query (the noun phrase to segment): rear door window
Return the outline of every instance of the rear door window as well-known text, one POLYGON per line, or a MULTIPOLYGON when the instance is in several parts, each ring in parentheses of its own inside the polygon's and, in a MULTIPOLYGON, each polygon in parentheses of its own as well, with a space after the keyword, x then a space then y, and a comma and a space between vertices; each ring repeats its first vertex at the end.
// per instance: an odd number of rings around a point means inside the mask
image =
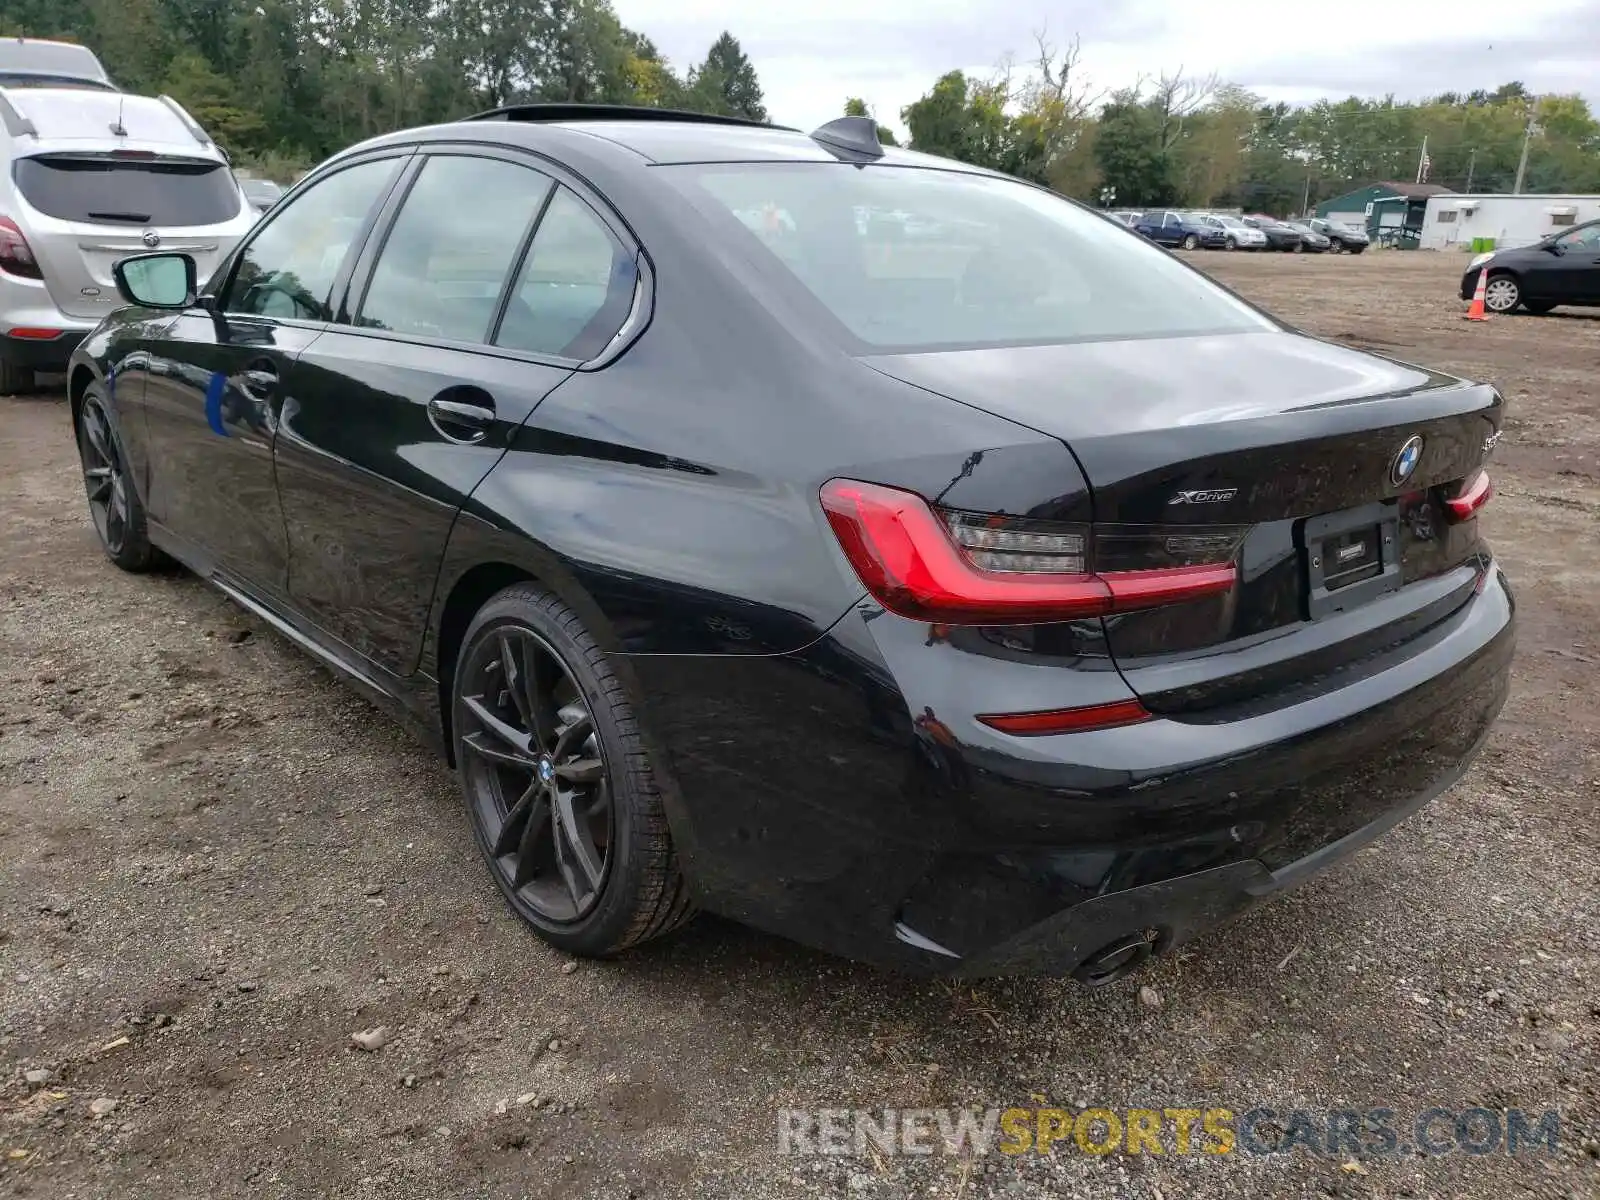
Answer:
POLYGON ((637 272, 633 258, 588 205, 565 187, 559 187, 538 229, 507 306, 495 344, 505 347, 583 361, 598 356, 625 321, 633 301, 637 272))
POLYGON ((376 263, 357 321, 360 326, 416 336, 482 344, 488 341, 501 296, 522 244, 553 183, 549 178, 530 168, 497 159, 442 154, 427 161, 387 236, 376 263))
POLYGON ((167 227, 199 226, 223 223, 239 215, 242 199, 229 169, 223 164, 206 161, 142 161, 93 156, 53 155, 19 159, 13 173, 22 195, 33 208, 53 218, 80 223, 167 227))

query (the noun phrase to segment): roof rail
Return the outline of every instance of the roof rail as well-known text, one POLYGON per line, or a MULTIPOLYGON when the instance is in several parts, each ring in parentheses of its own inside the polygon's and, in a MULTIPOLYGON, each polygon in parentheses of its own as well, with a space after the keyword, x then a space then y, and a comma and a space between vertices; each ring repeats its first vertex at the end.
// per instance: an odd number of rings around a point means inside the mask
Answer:
POLYGON ((168 108, 184 125, 190 134, 203 146, 209 146, 213 145, 212 139, 208 136, 200 125, 169 95, 164 94, 159 97, 160 102, 168 108))
POLYGON ((4 124, 7 131, 12 137, 31 136, 38 139, 38 132, 33 122, 14 106, 6 89, 0 87, 0 119, 4 124))
POLYGON ((885 154, 877 130, 877 123, 873 118, 865 116, 842 116, 826 122, 809 136, 835 154, 841 153, 857 157, 880 158, 885 154))
POLYGON ((799 132, 790 128, 738 117, 653 107, 559 102, 518 104, 500 107, 466 117, 464 121, 559 122, 581 120, 654 121, 740 126, 799 132))

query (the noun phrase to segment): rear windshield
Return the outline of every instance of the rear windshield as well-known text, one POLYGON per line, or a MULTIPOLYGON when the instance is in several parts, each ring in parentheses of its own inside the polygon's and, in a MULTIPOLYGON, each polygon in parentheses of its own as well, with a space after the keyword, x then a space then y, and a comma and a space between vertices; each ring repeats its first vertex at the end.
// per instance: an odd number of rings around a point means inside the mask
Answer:
POLYGON ((728 234, 754 247, 757 263, 799 283, 858 341, 875 349, 909 351, 1239 331, 1273 327, 1263 317, 1144 239, 1046 191, 1008 180, 943 170, 822 163, 677 164, 659 168, 728 234))
POLYGON ((17 186, 30 205, 49 216, 74 222, 162 226, 199 226, 226 222, 239 214, 241 200, 232 176, 224 164, 201 161, 183 162, 146 162, 100 158, 51 156, 19 159, 13 169, 17 186))

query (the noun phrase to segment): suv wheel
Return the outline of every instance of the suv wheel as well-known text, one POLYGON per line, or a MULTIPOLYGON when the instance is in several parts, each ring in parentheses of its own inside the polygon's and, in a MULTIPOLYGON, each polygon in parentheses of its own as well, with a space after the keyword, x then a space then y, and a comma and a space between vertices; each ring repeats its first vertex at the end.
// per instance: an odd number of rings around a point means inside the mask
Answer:
POLYGON ((34 392, 36 385, 35 372, 31 369, 0 359, 0 395, 27 395, 34 392))
POLYGON ((1331 239, 1328 253, 1339 254, 1344 251, 1344 244, 1337 239, 1331 239))
POLYGON ((650 765, 623 683, 579 618, 556 597, 529 583, 503 590, 481 609, 468 629, 457 661, 453 686, 453 731, 458 775, 478 843, 496 883, 516 913, 550 944, 577 955, 610 956, 682 924, 693 913, 650 765))
POLYGON ((1192 251, 1198 248, 1199 242, 1198 236, 1192 233, 1185 236, 1182 241, 1182 246, 1185 250, 1192 251))
POLYGON ((78 438, 83 476, 91 517, 105 553, 118 568, 137 574, 148 570, 162 562, 162 555, 148 540, 145 514, 128 469, 126 455, 111 421, 103 392, 98 384, 91 384, 85 393, 78 421, 78 438))

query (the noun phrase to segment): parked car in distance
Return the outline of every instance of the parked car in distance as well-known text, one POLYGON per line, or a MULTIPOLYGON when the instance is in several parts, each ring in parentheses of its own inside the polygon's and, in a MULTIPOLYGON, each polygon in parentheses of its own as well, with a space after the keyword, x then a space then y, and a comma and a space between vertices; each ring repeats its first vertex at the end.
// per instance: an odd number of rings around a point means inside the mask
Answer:
POLYGON ((284 194, 284 189, 274 181, 255 177, 238 177, 238 183, 246 201, 258 217, 271 209, 284 194))
POLYGON ((1461 280, 1460 297, 1469 301, 1474 295, 1480 274, 1487 267, 1485 306, 1491 312, 1508 313, 1520 308, 1539 315, 1561 305, 1584 306, 1600 305, 1600 221, 1595 221, 1549 236, 1532 246, 1497 250, 1471 258, 1461 280))
POLYGON ((116 90, 105 69, 93 52, 79 44, 52 40, 21 37, 0 37, 0 87, 51 87, 56 88, 85 87, 100 90, 116 90))
POLYGON ((1131 227, 1159 245, 1190 250, 1201 248, 1221 249, 1225 244, 1225 236, 1221 227, 1202 219, 1172 210, 1156 210, 1141 214, 1131 227))
MULTIPOLYGON (((996 173, 879 144, 872 119, 840 117, 811 134, 720 117, 554 104, 381 136, 334 156, 260 221, 205 285, 187 254, 155 252, 119 264, 127 302, 74 354, 68 388, 91 520, 113 564, 134 572, 173 556, 417 729, 454 764, 473 838, 508 905, 549 942, 573 954, 612 955, 675 927, 696 905, 836 953, 928 974, 1059 973, 1102 984, 1365 845, 1456 782, 1504 703, 1514 640, 1514 602, 1475 519, 1491 492, 1484 465, 1505 411, 1496 390, 1299 334, 1082 205, 996 173), (927 236, 880 246, 860 211, 900 213, 927 236)), ((469 901, 467 884, 420 903, 446 913, 469 901)))
POLYGON ((1245 224, 1239 217, 1223 214, 1203 215, 1198 218, 1221 228, 1224 234, 1224 249, 1259 250, 1267 247, 1266 235, 1254 227, 1245 224))
POLYGON ((159 247, 190 253, 203 276, 228 253, 253 223, 221 151, 182 108, 171 100, 104 91, 46 88, 0 89, 0 394, 30 390, 36 372, 62 371, 78 342, 118 303, 113 265, 123 257, 159 247))
POLYGON ((1304 222, 1315 231, 1327 237, 1330 241, 1329 252, 1334 253, 1347 253, 1358 254, 1364 251, 1371 242, 1366 230, 1345 224, 1315 217, 1304 222))
POLYGON ((1309 225, 1301 222, 1287 221, 1283 223, 1301 235, 1304 250, 1308 252, 1321 253, 1329 250, 1331 243, 1329 238, 1318 232, 1309 225))
POLYGON ((1304 244, 1300 234, 1285 223, 1275 218, 1261 214, 1252 214, 1244 217, 1242 221, 1264 233, 1268 250, 1291 252, 1300 252, 1304 250, 1304 244))
POLYGON ((1142 215, 1139 211, 1123 210, 1112 210, 1104 214, 1131 229, 1142 215))

